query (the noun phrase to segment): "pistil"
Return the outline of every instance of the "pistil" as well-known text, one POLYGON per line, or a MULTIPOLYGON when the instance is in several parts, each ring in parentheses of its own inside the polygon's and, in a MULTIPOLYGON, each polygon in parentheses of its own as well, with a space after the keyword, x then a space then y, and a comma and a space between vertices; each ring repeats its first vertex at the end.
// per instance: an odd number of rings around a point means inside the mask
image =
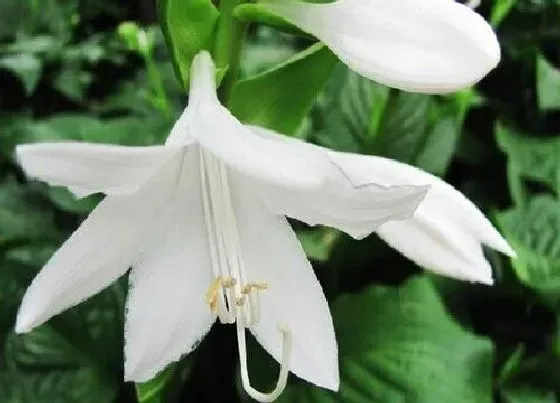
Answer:
POLYGON ((213 272, 215 277, 206 294, 206 299, 211 311, 218 316, 221 323, 236 323, 242 383, 247 393, 254 399, 261 402, 271 402, 279 396, 286 386, 291 352, 291 332, 286 325, 278 326, 283 338, 281 369, 275 389, 269 393, 262 393, 251 386, 248 374, 245 329, 258 324, 260 317, 260 302, 259 293, 267 290, 268 284, 264 282, 248 282, 247 279, 235 212, 233 205, 228 170, 221 161, 200 147, 199 157, 204 216, 213 272))

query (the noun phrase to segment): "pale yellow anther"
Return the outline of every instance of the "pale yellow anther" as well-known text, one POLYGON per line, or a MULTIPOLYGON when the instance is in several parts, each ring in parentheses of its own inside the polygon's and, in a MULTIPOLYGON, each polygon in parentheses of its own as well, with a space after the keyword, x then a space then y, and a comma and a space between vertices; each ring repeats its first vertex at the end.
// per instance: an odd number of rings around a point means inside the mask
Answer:
POLYGON ((253 283, 248 283, 244 288, 243 286, 242 293, 245 294, 249 294, 252 290, 263 291, 267 290, 268 288, 268 283, 264 282, 258 283, 251 282, 253 283))
POLYGON ((224 288, 229 288, 233 287, 237 284, 237 280, 236 279, 231 277, 224 278, 222 283, 224 288))
POLYGON ((244 305, 245 303, 245 297, 238 297, 236 300, 236 305, 240 307, 244 305))
POLYGON ((219 309, 219 294, 221 290, 223 282, 222 276, 217 276, 207 290, 206 295, 206 300, 210 307, 211 313, 217 314, 219 309))

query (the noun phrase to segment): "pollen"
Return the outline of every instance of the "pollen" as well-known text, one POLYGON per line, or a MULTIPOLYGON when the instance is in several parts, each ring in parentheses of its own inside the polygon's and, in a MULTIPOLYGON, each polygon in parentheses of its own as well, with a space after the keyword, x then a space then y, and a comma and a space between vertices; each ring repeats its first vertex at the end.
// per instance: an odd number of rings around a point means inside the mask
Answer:
POLYGON ((234 287, 237 283, 237 280, 234 278, 230 277, 226 277, 225 279, 224 277, 222 284, 224 288, 230 288, 234 287))
POLYGON ((268 283, 264 282, 256 283, 257 282, 252 282, 247 284, 243 287, 242 292, 244 294, 250 294, 253 290, 260 291, 264 291, 268 289, 268 283))
POLYGON ((219 310, 219 294, 221 290, 223 284, 223 280, 222 276, 217 276, 209 287, 206 293, 206 300, 210 307, 211 313, 217 314, 219 310))

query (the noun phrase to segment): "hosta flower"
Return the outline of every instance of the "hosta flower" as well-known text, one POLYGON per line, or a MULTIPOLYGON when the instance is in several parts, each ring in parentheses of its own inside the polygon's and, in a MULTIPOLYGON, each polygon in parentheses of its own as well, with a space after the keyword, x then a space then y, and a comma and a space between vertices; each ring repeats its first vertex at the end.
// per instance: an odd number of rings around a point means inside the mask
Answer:
MULTIPOLYGON (((485 258, 483 252, 483 245, 493 248, 511 257, 515 257, 515 253, 507 242, 497 231, 478 208, 457 190, 440 179, 415 167, 382 157, 336 152, 313 146, 325 150, 331 159, 344 173, 352 183, 375 183, 382 186, 390 186, 397 183, 420 186, 429 185, 430 189, 411 218, 404 220, 385 222, 374 231, 390 245, 420 266, 438 273, 458 279, 487 284, 493 283, 491 266, 485 258)), ((334 222, 312 210, 306 211, 297 206, 298 199, 292 194, 286 195, 266 184, 267 190, 262 192, 269 209, 312 224, 325 223, 341 229, 355 238, 360 239, 370 234, 374 228, 367 219, 355 222, 334 222)), ((252 127, 261 136, 283 142, 297 143, 301 140, 279 135, 267 129, 252 127)))
POLYGON ((190 103, 176 123, 164 146, 134 147, 67 142, 23 145, 16 148, 19 160, 28 176, 66 187, 80 197, 101 191, 107 196, 45 265, 26 292, 17 318, 16 331, 26 332, 104 288, 131 268, 125 331, 125 378, 143 382, 194 348, 216 320, 236 325, 243 387, 258 401, 270 401, 277 397, 285 385, 289 371, 321 387, 337 390, 339 384, 336 340, 327 303, 310 264, 284 216, 293 217, 308 223, 334 226, 359 239, 376 230, 385 240, 424 267, 469 281, 491 282, 491 270, 482 253, 481 243, 511 254, 511 249, 477 208, 449 185, 415 168, 382 158, 335 152, 256 127, 243 126, 216 100, 214 67, 208 53, 200 53, 192 63, 190 103), (258 392, 249 383, 245 335, 248 328, 262 345, 281 365, 277 387, 270 393, 258 392))
POLYGON ((404 90, 419 92, 440 93, 452 91, 469 86, 481 79, 500 62, 500 49, 496 36, 484 19, 467 6, 451 0, 338 0, 333 2, 316 4, 295 0, 259 0, 261 5, 325 43, 341 60, 358 73, 381 83, 404 90))
POLYGON ((335 160, 326 150, 301 142, 287 141, 275 134, 265 136, 237 121, 217 100, 213 64, 208 53, 200 53, 193 62, 189 105, 174 126, 165 146, 133 147, 69 142, 22 145, 17 148, 18 159, 27 174, 53 185, 65 186, 80 197, 99 192, 106 194, 105 198, 48 262, 33 281, 23 298, 16 324, 17 332, 26 332, 101 290, 131 268, 125 331, 125 376, 128 380, 147 381, 166 365, 192 350, 216 320, 236 325, 243 385, 250 395, 259 401, 271 401, 284 389, 288 370, 324 388, 337 389, 339 384, 336 340, 327 303, 311 266, 283 214, 352 231, 371 232, 387 221, 410 218, 429 186, 382 186, 370 181, 354 180, 341 162, 335 160), (282 364, 277 388, 268 395, 251 388, 248 376, 245 337, 246 328, 250 330, 267 351, 282 364))

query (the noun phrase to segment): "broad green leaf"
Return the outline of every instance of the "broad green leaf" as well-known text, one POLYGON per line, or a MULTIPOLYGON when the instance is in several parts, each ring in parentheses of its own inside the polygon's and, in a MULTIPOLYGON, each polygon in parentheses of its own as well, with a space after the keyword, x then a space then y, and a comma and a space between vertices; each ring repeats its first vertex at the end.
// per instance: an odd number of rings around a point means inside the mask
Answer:
POLYGON ((15 183, 10 182, 4 183, 0 186, 0 245, 7 242, 17 240, 30 240, 53 241, 58 238, 58 230, 56 229, 53 216, 51 212, 47 210, 45 203, 36 194, 32 194, 29 189, 15 183))
POLYGON ((463 329, 450 318, 429 280, 424 277, 416 277, 398 287, 375 286, 355 295, 345 295, 336 300, 332 309, 339 346, 341 388, 337 393, 318 388, 302 382, 290 385, 278 401, 294 403, 324 403, 407 402, 424 403, 443 402, 466 403, 492 403, 492 345, 490 340, 475 335, 463 329))
MULTIPOLYGON (((72 403, 76 402, 93 403, 113 401, 122 377, 122 341, 124 300, 125 296, 117 293, 114 285, 74 308, 52 319, 44 325, 25 335, 17 335, 12 333, 17 305, 20 301, 27 286, 41 263, 33 261, 33 266, 17 263, 11 260, 0 260, 0 313, 1 323, 7 325, 10 330, 3 345, 3 352, 0 358, 0 376, 5 382, 0 381, 0 394, 2 402, 72 403), (7 285, 11 291, 6 293, 7 285)), ((0 342, 3 337, 0 331, 0 342)))
POLYGON ((546 60, 542 55, 537 58, 537 82, 538 102, 540 109, 545 110, 556 109, 560 109, 560 71, 546 60))
POLYGON ((26 127, 24 133, 20 133, 19 142, 43 142, 65 140, 71 140, 128 145, 151 145, 161 143, 168 134, 171 122, 158 115, 154 118, 148 119, 142 119, 130 117, 102 120, 86 115, 72 115, 58 114, 51 118, 39 121, 26 127))
POLYGON ((511 170, 521 177, 523 177, 541 182, 547 185, 558 194, 560 194, 560 138, 536 138, 521 135, 500 124, 496 128, 496 134, 498 143, 500 147, 508 156, 508 164, 511 170))
POLYGON ((33 93, 40 77, 43 65, 42 61, 36 57, 30 54, 23 54, 6 55, 0 58, 0 68, 8 69, 16 75, 21 80, 24 85, 27 95, 29 95, 33 93))
POLYGON ((205 49, 211 50, 215 24, 219 15, 211 0, 158 0, 158 16, 177 75, 184 88, 188 88, 188 77, 192 60, 196 54, 205 49))
POLYGON ((560 202, 547 195, 540 195, 531 199, 527 206, 520 206, 516 208, 499 214, 497 220, 502 232, 517 254, 517 258, 512 260, 512 265, 519 279, 529 286, 548 295, 552 293, 557 295, 560 291, 560 202))
POLYGON ((325 47, 320 44, 315 44, 277 67, 241 81, 234 87, 229 105, 234 115, 244 123, 262 126, 287 134, 292 134, 297 131, 329 77, 336 60, 335 56, 325 47))
POLYGON ((268 27, 262 26, 257 28, 256 32, 248 38, 245 49, 245 57, 241 59, 240 73, 241 77, 245 78, 255 74, 261 73, 274 67, 280 64, 294 55, 296 43, 294 37, 284 34, 278 32, 268 27))
POLYGON ((80 402, 89 403, 110 402, 115 396, 118 383, 115 377, 107 379, 106 374, 97 371, 83 360, 81 352, 72 347, 61 335, 48 326, 44 326, 29 334, 23 335, 11 334, 6 343, 4 360, 6 367, 6 371, 1 371, 0 375, 10 382, 0 390, 3 402, 28 402, 47 403, 52 402, 69 403, 80 402))
POLYGON ((460 131, 458 125, 460 111, 436 101, 435 97, 426 95, 409 93, 393 90, 364 78, 341 65, 336 71, 326 91, 326 101, 323 109, 325 123, 318 140, 326 146, 337 149, 384 156, 415 165, 438 175, 444 174, 454 153, 460 131))
POLYGON ((371 133, 377 131, 384 114, 384 110, 390 89, 363 78, 340 64, 337 65, 325 91, 324 100, 321 110, 324 122, 324 126, 317 136, 320 143, 330 148, 344 151, 365 152, 371 133))

